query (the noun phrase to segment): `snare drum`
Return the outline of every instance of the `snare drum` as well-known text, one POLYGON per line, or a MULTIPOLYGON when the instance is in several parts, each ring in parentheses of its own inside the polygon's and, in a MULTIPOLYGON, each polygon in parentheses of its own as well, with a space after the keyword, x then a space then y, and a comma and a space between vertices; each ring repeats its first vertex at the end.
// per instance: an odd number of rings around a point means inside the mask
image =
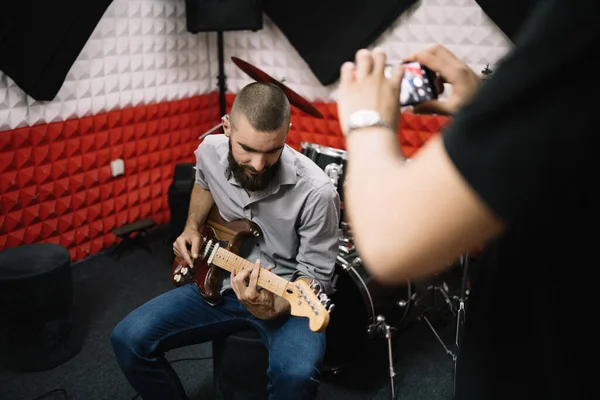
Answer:
MULTIPOLYGON (((333 281, 334 292, 329 297, 335 306, 330 315, 330 319, 326 332, 326 350, 322 368, 322 372, 335 373, 354 360, 362 352, 366 350, 370 339, 376 337, 377 333, 370 333, 370 327, 377 323, 377 318, 380 314, 385 317, 387 324, 394 328, 400 328, 407 319, 410 308, 413 289, 411 284, 392 286, 384 286, 375 282, 363 265, 356 252, 346 255, 340 254, 337 259, 333 281)), ((384 335, 380 338, 385 340, 384 335)))
POLYGON ((343 203, 343 188, 345 176, 346 158, 346 151, 334 148, 307 142, 300 142, 301 152, 319 166, 328 176, 336 187, 340 197, 340 199, 343 203))

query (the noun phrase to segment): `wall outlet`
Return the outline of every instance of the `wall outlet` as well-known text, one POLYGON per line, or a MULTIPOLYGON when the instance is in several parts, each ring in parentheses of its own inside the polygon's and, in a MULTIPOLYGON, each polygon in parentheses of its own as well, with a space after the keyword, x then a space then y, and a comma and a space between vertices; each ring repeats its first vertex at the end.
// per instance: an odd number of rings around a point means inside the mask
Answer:
POLYGON ((112 176, 114 177, 125 174, 124 173, 124 161, 121 159, 114 159, 116 160, 112 160, 110 164, 111 168, 112 176))

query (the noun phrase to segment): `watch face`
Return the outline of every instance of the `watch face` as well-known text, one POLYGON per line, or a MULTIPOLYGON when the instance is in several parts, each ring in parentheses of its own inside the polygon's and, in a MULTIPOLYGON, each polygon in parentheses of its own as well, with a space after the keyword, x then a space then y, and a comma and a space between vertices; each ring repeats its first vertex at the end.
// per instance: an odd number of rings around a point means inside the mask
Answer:
POLYGON ((362 126, 368 126, 373 125, 379 123, 381 118, 379 114, 375 111, 371 110, 362 110, 356 112, 351 115, 350 120, 350 124, 357 127, 362 126))

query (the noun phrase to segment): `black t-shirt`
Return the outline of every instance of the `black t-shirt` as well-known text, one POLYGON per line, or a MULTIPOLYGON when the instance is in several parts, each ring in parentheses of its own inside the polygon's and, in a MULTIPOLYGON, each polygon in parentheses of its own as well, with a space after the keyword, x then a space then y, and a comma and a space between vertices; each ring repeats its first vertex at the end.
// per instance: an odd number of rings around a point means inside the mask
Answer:
POLYGON ((472 266, 472 289, 466 313, 466 324, 459 354, 456 400, 579 399, 600 398, 600 383, 595 373, 598 369, 600 337, 595 328, 600 296, 600 280, 595 278, 600 262, 597 257, 600 198, 596 193, 600 187, 600 162, 596 158, 600 128, 600 81, 597 75, 600 70, 600 0, 541 0, 510 52, 471 104, 455 116, 443 138, 447 152, 460 173, 485 203, 509 225, 502 236, 487 245, 478 264, 472 266))

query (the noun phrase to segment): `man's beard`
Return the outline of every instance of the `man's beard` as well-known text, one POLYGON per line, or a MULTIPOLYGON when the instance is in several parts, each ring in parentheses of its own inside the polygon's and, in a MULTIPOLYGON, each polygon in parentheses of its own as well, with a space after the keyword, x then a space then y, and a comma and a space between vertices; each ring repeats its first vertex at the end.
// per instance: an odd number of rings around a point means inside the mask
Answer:
POLYGON ((273 179, 279 168, 281 156, 273 165, 265 165, 262 173, 255 175, 249 173, 248 171, 257 172, 254 168, 248 165, 241 165, 233 158, 231 142, 229 142, 228 167, 237 182, 245 189, 249 191, 258 191, 266 189, 271 181, 273 179))

